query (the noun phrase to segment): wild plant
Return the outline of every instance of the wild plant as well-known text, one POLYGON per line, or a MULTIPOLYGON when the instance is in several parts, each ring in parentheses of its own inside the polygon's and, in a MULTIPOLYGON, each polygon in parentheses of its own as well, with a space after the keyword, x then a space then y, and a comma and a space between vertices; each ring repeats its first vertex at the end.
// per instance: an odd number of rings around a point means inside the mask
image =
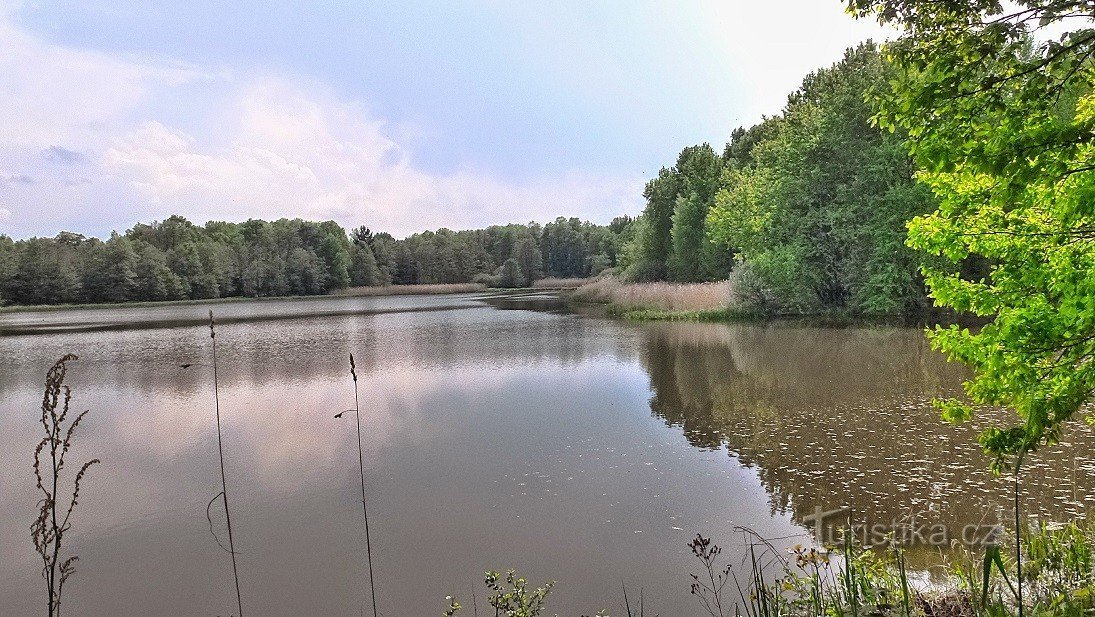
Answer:
POLYGON ((639 599, 636 608, 637 612, 633 613, 628 594, 626 585, 623 586, 623 596, 625 605, 625 609, 628 617, 645 617, 644 596, 643 590, 640 586, 639 599))
POLYGON ((225 511, 226 524, 229 544, 227 550, 231 557, 232 568, 238 607, 239 617, 243 617, 241 591, 236 557, 237 553, 234 547, 233 529, 230 514, 224 462, 224 452, 219 399, 219 388, 217 346, 214 315, 211 309, 209 315, 209 327, 212 344, 212 367, 213 371, 217 437, 220 473, 222 484, 222 491, 210 501, 210 506, 218 497, 222 498, 225 511))
POLYGON ((78 360, 77 355, 67 354, 58 360, 47 372, 40 419, 45 434, 34 451, 34 470, 38 488, 44 496, 38 503, 39 513, 31 527, 31 535, 36 550, 43 561, 42 575, 46 582, 49 617, 60 616, 63 586, 75 572, 75 565, 79 558, 75 554, 61 561, 64 535, 71 529, 71 517, 78 502, 82 481, 87 471, 101 460, 92 459, 81 466, 74 479, 71 497, 65 507, 58 503, 62 471, 77 428, 88 412, 84 410, 68 423, 72 391, 65 383, 68 362, 78 360))
POLYGON ((691 592, 698 598, 703 609, 712 617, 726 617, 731 614, 749 617, 777 617, 785 615, 831 615, 837 617, 900 615, 908 617, 918 611, 919 600, 914 598, 908 580, 903 549, 893 546, 884 553, 861 546, 850 531, 845 531, 840 547, 807 547, 797 545, 789 550, 790 560, 769 541, 748 528, 738 527, 745 540, 745 563, 749 578, 739 579, 731 565, 722 565, 718 559, 722 549, 700 534, 688 545, 705 568, 700 575, 692 574, 691 592), (724 592, 730 581, 735 585, 739 602, 734 602, 733 613, 724 592), (771 571, 779 572, 775 577, 766 576, 771 571))
MULTIPOLYGON (((358 379, 354 357, 352 352, 349 356, 350 370, 354 386, 355 412, 361 493, 361 501, 363 508, 367 562, 372 606, 374 617, 378 616, 373 569, 373 562, 371 552, 371 542, 365 485, 362 438, 362 427, 360 413, 358 379)), ((454 612, 459 609, 459 605, 449 606, 454 612)), ((341 417, 343 413, 339 413, 336 417, 341 417)))
POLYGON ((495 608, 496 615, 500 615, 519 617, 537 617, 544 608, 547 597, 555 585, 553 580, 529 592, 526 579, 518 576, 514 570, 508 570, 505 576, 504 583, 499 572, 491 571, 486 573, 484 582, 492 594, 488 596, 488 604, 495 608))
POLYGON ((723 592, 730 579, 731 569, 730 564, 718 565, 718 557, 722 551, 721 547, 712 543, 710 538, 706 538, 698 534, 688 545, 692 551, 693 555, 703 564, 704 572, 699 575, 690 573, 692 580, 690 591, 692 595, 696 596, 707 613, 713 617, 726 617, 724 606, 723 592))
MULTIPOLYGON (((494 608, 495 617, 539 617, 545 609, 547 597, 555 586, 554 580, 530 590, 526 579, 517 575, 516 571, 508 570, 504 576, 495 570, 486 572, 484 582, 490 592, 487 599, 489 605, 494 608)), ((447 607, 443 615, 447 617, 453 617, 462 607, 453 596, 446 597, 447 607)), ((609 617, 605 611, 599 611, 595 617, 609 617)))
POLYGON ((446 601, 448 605, 443 612, 443 617, 452 617, 463 607, 453 596, 447 596, 446 601))

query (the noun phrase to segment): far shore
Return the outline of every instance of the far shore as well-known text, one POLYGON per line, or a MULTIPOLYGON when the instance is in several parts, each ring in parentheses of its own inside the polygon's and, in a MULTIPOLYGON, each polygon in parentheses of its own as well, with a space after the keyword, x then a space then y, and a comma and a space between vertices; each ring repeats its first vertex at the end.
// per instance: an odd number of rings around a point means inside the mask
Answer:
POLYGON ((239 302, 305 300, 345 297, 460 294, 489 291, 485 285, 469 283, 467 284, 437 285, 426 284, 420 285, 391 285, 379 287, 364 287, 343 289, 335 293, 320 295, 266 296, 259 297, 243 296, 233 296, 216 298, 139 302, 73 304, 39 305, 22 305, 0 306, 0 314, 19 312, 44 311, 58 311, 82 309, 104 309, 124 307, 147 307, 197 305, 232 302, 239 302))
POLYGON ((542 279, 535 282, 532 287, 518 288, 491 288, 479 283, 392 285, 369 287, 352 287, 321 295, 265 296, 258 297, 246 296, 234 296, 204 299, 195 299, 110 303, 59 304, 50 305, 20 305, 0 306, 0 315, 7 313, 93 309, 156 307, 198 305, 231 302, 291 301, 337 298, 425 295, 451 295, 475 293, 508 293, 524 291, 552 291, 575 288, 589 279, 542 279))

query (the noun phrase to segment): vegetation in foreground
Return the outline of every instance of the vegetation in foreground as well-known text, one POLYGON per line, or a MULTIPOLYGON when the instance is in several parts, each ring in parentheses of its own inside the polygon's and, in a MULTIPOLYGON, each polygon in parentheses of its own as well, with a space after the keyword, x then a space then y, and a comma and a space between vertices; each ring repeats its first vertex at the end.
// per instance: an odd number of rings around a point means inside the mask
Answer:
MULTIPOLYGON (((1014 565, 997 544, 961 548, 929 578, 908 570, 905 548, 893 538, 882 547, 864 547, 855 540, 855 533, 846 533, 838 546, 797 546, 784 551, 747 528, 739 528, 746 559, 733 564, 713 540, 698 534, 688 545, 699 566, 682 580, 696 601, 696 614, 712 617, 854 617, 964 617, 1013 615, 1017 612, 1022 588, 1024 612, 1034 615, 1085 615, 1095 611, 1095 574, 1093 570, 1094 530, 1074 523, 1055 527, 1040 525, 1023 533, 1022 552, 1028 566, 1020 580, 1010 575, 1014 565)), ((500 615, 530 617, 546 614, 548 597, 555 586, 554 580, 530 590, 528 581, 511 570, 505 573, 486 572, 487 602, 500 615)), ((627 617, 644 615, 646 602, 640 590, 640 602, 633 608, 626 586, 622 591, 622 603, 627 617)), ((445 597, 443 617, 452 617, 464 608, 457 597, 445 597)), ((607 617, 607 610, 596 614, 607 617)))
POLYGON ((758 617, 830 615, 835 617, 866 615, 898 617, 1004 615, 1027 612, 1037 615, 1083 615, 1095 610, 1095 576, 1092 569, 1093 534, 1091 528, 1070 524, 1058 527, 1038 526, 1023 533, 1022 554, 1028 565, 1020 579, 1010 574, 1015 565, 996 544, 962 548, 944 564, 936 577, 926 579, 908 571, 904 548, 892 538, 886 546, 871 548, 860 545, 851 533, 846 533, 839 546, 817 547, 796 546, 786 553, 748 529, 739 527, 748 556, 744 564, 729 563, 721 557, 721 548, 699 534, 689 546, 702 566, 698 574, 692 574, 692 592, 706 614, 715 617, 739 616, 758 617))
POLYGON ((77 360, 77 356, 68 354, 58 360, 47 373, 41 408, 40 422, 45 434, 34 451, 34 470, 37 488, 44 495, 38 504, 38 514, 30 528, 34 547, 44 563, 41 572, 47 588, 47 614, 52 617, 60 614, 64 585, 75 572, 78 555, 62 558, 65 536, 72 528, 72 515, 78 502, 82 480, 91 467, 100 463, 100 459, 93 459, 83 464, 73 479, 71 496, 63 501, 60 495, 63 480, 62 473, 76 430, 88 411, 82 412, 69 419, 72 390, 65 382, 69 362, 77 360))

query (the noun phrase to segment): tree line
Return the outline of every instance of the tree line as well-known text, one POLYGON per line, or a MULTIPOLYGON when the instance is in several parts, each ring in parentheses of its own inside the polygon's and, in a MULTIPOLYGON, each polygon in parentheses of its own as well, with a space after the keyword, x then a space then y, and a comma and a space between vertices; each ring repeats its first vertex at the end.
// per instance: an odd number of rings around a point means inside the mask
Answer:
POLYGON ((475 282, 504 287, 523 287, 542 277, 585 277, 613 268, 624 280, 698 282, 731 278, 738 302, 764 313, 839 313, 855 315, 898 315, 919 313, 930 305, 916 252, 906 244, 907 222, 936 208, 931 190, 916 180, 917 168, 907 150, 905 129, 887 130, 875 125, 877 91, 886 89, 895 76, 876 45, 867 43, 848 50, 841 61, 807 76, 780 113, 734 131, 720 154, 708 143, 683 148, 673 166, 664 168, 644 187, 645 208, 637 218, 622 216, 606 226, 561 217, 547 224, 507 225, 460 231, 440 229, 400 239, 362 227, 347 232, 334 222, 316 223, 293 220, 193 224, 180 217, 138 226, 104 241, 63 232, 55 237, 15 241, 0 236, 0 299, 20 304, 322 294, 349 286, 475 282))
POLYGON ((905 244, 907 221, 934 208, 931 191, 915 182, 915 168, 904 146, 903 134, 878 128, 871 122, 875 112, 869 94, 887 83, 889 70, 876 45, 867 43, 848 51, 840 62, 807 76, 799 89, 791 94, 783 111, 753 126, 736 130, 720 155, 708 143, 683 149, 673 167, 663 169, 645 186, 646 207, 636 223, 633 241, 625 247, 621 257, 622 275, 631 280, 707 281, 732 277, 739 301, 765 312, 790 313, 843 312, 853 314, 901 315, 925 308, 926 296, 914 253, 905 244))
POLYGON ((389 233, 374 233, 364 226, 348 232, 337 223, 282 219, 275 221, 250 220, 240 223, 214 221, 199 226, 178 215, 163 221, 139 225, 103 240, 65 231, 53 237, 17 240, 0 234, 0 303, 26 305, 200 299, 241 296, 256 297, 323 294, 346 287, 400 284, 482 282, 492 286, 521 287, 543 277, 583 277, 616 266, 618 248, 631 224, 630 217, 620 217, 607 226, 562 217, 546 224, 509 225, 462 231, 439 229, 397 240, 389 233))

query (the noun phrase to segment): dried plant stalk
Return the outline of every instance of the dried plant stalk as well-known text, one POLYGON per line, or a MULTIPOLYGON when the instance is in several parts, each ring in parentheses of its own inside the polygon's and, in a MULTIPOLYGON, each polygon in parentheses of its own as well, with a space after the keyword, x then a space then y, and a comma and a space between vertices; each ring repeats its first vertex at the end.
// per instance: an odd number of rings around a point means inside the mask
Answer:
POLYGON ((39 513, 31 528, 31 535, 36 550, 43 560, 42 575, 46 582, 48 602, 48 616, 59 616, 64 583, 74 574, 78 557, 74 555, 60 561, 64 535, 71 529, 70 519, 77 504, 82 480, 90 467, 101 462, 97 458, 82 464, 75 477, 71 497, 63 512, 59 511, 57 497, 66 455, 70 450, 76 429, 88 411, 81 412, 66 426, 72 395, 71 388, 64 384, 68 362, 78 360, 77 355, 67 354, 56 362, 47 373, 40 418, 45 434, 34 451, 34 470, 38 488, 44 496, 39 502, 39 513))
POLYGON ((364 472, 362 438, 358 386, 358 380, 354 358, 352 352, 349 357, 351 374, 353 379, 355 399, 355 414, 357 426, 357 440, 359 459, 359 468, 361 484, 361 497, 363 508, 367 558, 371 598, 374 617, 378 616, 371 550, 371 543, 369 527, 369 521, 366 500, 364 472))
POLYGON ((220 472, 222 483, 222 491, 219 496, 223 499, 228 537, 228 551, 231 557, 232 566, 239 616, 243 617, 242 602, 236 554, 234 546, 233 531, 230 515, 224 464, 224 453, 219 400, 219 385, 217 367, 217 351, 215 327, 215 322, 212 310, 209 310, 209 326, 212 343, 212 358, 218 449, 220 472))

